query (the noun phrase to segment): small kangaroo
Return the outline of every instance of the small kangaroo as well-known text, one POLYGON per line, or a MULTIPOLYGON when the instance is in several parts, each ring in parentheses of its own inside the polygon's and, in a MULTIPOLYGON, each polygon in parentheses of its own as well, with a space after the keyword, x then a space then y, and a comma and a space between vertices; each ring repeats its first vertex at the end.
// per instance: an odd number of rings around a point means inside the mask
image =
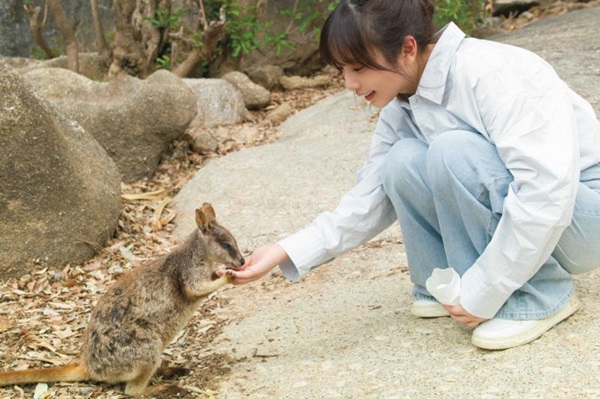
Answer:
POLYGON ((200 304, 202 298, 230 282, 231 277, 227 275, 218 278, 215 273, 218 262, 229 268, 241 267, 245 261, 232 234, 215 220, 215 211, 209 203, 204 203, 201 209, 195 211, 197 227, 184 242, 167 255, 153 260, 147 264, 126 273, 99 299, 84 333, 81 354, 77 361, 63 366, 0 373, 0 386, 5 385, 46 382, 102 381, 112 384, 125 382, 125 394, 136 396, 157 394, 172 387, 166 385, 147 387, 151 378, 160 367, 162 351, 184 327, 200 304))

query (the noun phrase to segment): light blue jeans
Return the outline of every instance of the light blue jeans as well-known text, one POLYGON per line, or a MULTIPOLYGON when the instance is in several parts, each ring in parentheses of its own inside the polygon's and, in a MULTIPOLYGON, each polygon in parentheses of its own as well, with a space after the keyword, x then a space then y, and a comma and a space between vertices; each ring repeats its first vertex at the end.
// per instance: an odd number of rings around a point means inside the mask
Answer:
MULTIPOLYGON (((402 139, 392 146, 382 171, 384 189, 393 204, 401 226, 407 255, 411 280, 414 284, 414 298, 431 298, 425 287, 425 282, 435 268, 453 267, 461 275, 472 266, 488 244, 502 215, 503 203, 513 178, 501 160, 495 146, 476 133, 461 131, 453 131, 440 135, 429 145, 417 139, 402 139)), ((537 319, 546 317, 558 311, 568 300, 573 293, 572 275, 590 271, 600 266, 600 163, 582 172, 572 223, 564 232, 553 254, 528 282, 510 296, 495 317, 507 319, 537 319)))

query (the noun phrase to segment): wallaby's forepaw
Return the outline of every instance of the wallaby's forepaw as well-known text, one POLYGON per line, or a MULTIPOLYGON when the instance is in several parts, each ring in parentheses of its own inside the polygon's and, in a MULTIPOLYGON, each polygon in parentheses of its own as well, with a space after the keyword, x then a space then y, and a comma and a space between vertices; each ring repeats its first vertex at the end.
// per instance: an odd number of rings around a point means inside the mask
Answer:
POLYGON ((225 282, 229 284, 233 284, 235 277, 232 270, 226 270, 226 272, 221 278, 225 280, 225 282))

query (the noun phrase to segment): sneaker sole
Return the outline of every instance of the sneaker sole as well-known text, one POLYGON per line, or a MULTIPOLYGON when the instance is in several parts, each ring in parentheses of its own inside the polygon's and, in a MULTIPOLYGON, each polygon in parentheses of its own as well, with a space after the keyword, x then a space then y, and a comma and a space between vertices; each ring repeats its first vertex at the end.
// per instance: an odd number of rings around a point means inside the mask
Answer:
POLYGON ((472 344, 482 349, 495 350, 499 350, 511 348, 526 344, 538 338, 550 329, 576 312, 580 308, 580 304, 577 298, 573 297, 558 312, 544 319, 538 320, 538 322, 529 329, 521 333, 514 336, 498 339, 493 339, 477 337, 474 333, 472 337, 472 344))
POLYGON ((430 306, 411 306, 410 313, 415 316, 421 318, 431 318, 444 317, 448 317, 451 315, 439 304, 433 304, 430 306))

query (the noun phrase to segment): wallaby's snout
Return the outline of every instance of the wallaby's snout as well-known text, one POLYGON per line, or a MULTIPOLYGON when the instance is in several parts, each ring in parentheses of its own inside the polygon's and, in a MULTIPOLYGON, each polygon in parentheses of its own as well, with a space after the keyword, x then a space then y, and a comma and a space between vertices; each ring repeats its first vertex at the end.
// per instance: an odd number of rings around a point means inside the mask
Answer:
POLYGON ((234 268, 232 269, 238 268, 244 265, 245 264, 245 260, 243 256, 242 256, 238 259, 237 263, 232 265, 233 266, 228 268, 234 268))
POLYGON ((231 269, 239 268, 245 264, 245 260, 239 249, 236 241, 232 234, 224 227, 217 222, 214 210, 209 203, 204 203, 201 209, 196 209, 196 221, 197 225, 204 237, 208 258, 217 263, 223 264, 226 268, 231 269))
POLYGON ((245 264, 245 260, 242 254, 240 253, 236 242, 234 246, 230 246, 230 250, 228 254, 226 254, 222 259, 218 260, 225 265, 227 269, 235 269, 240 267, 245 264))

